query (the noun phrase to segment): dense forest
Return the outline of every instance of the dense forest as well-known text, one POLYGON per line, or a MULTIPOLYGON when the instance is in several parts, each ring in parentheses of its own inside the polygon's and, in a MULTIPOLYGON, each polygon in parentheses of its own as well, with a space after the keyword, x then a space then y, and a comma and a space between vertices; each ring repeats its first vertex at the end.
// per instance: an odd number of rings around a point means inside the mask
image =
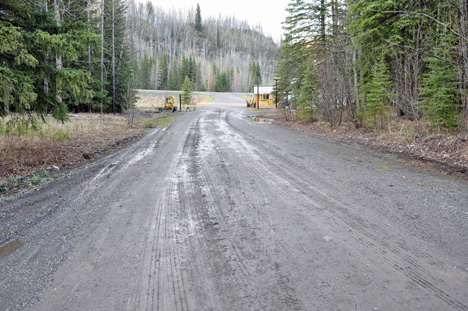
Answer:
POLYGON ((27 120, 27 124, 34 124, 37 118, 50 114, 59 120, 67 120, 67 112, 75 110, 110 112, 119 112, 126 108, 131 101, 132 58, 126 37, 126 6, 123 0, 106 0, 99 2, 92 0, 58 1, 16 0, 5 0, 0 3, 0 114, 3 118, 11 112, 16 113, 11 120, 27 120))
POLYGON ((260 26, 252 28, 247 21, 240 21, 232 17, 203 17, 203 9, 198 6, 189 11, 177 10, 166 11, 150 2, 137 4, 132 1, 129 5, 129 31, 131 43, 136 53, 138 64, 138 87, 145 89, 160 89, 179 90, 186 76, 191 79, 195 90, 224 91, 244 92, 249 91, 252 85, 258 81, 266 83, 272 83, 274 74, 275 63, 278 58, 278 48, 270 37, 264 36, 260 26))
POLYGON ((346 118, 354 121, 357 126, 367 126, 384 127, 390 111, 419 122, 423 120, 430 122, 438 131, 443 128, 466 127, 468 116, 468 46, 468 23, 467 2, 463 0, 430 1, 412 0, 408 1, 364 0, 356 1, 344 0, 292 0, 288 6, 289 15, 284 23, 285 37, 281 47, 281 57, 277 70, 283 102, 292 94, 292 104, 302 110, 302 115, 315 119, 318 113, 333 126, 337 126, 346 118))
POLYGON ((264 36, 260 27, 251 28, 247 21, 237 21, 234 17, 202 18, 202 9, 198 6, 189 11, 164 11, 149 2, 145 4, 122 0, 2 0, 0 4, 0 115, 3 119, 9 115, 8 124, 34 125, 37 120, 49 114, 62 121, 67 119, 67 113, 71 111, 120 112, 130 107, 134 100, 134 88, 180 90, 187 77, 194 90, 227 91, 248 91, 253 83, 260 81, 268 82, 273 78, 275 61, 278 57, 278 48, 271 39, 264 36))

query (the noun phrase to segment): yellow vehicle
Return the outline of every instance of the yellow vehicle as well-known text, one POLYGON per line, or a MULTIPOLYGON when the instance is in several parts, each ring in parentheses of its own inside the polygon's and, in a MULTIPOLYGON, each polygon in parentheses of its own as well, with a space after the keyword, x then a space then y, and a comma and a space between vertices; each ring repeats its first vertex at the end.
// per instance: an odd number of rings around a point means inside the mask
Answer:
MULTIPOLYGON (((260 103, 261 107, 263 105, 273 105, 275 104, 274 97, 272 94, 268 93, 260 93, 259 95, 260 103)), ((257 95, 253 95, 251 99, 249 100, 247 100, 247 107, 252 107, 256 108, 257 95)))
POLYGON ((167 110, 171 110, 174 109, 174 97, 172 96, 166 96, 165 99, 165 104, 163 109, 167 110))

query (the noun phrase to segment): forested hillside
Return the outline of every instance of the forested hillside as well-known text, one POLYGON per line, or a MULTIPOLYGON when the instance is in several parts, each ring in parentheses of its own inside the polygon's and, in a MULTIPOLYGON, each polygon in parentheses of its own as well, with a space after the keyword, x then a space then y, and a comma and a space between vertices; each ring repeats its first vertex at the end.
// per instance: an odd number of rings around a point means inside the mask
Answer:
POLYGON ((203 16, 203 9, 198 6, 189 11, 177 10, 166 11, 150 2, 144 3, 136 3, 132 1, 129 5, 128 16, 129 29, 128 34, 136 56, 138 71, 138 87, 146 89, 157 89, 180 90, 186 75, 193 81, 195 90, 226 91, 246 92, 258 79, 265 83, 272 83, 275 64, 278 57, 278 49, 272 39, 263 35, 261 27, 252 28, 247 21, 240 21, 232 17, 222 17, 222 14, 217 18, 203 16))
POLYGON ((311 119, 318 113, 333 126, 338 126, 345 117, 354 121, 357 126, 384 127, 392 111, 412 120, 429 122, 438 131, 449 128, 466 127, 468 116, 468 7, 466 0, 441 1, 329 0, 292 0, 288 7, 289 16, 285 23, 285 39, 282 43, 278 72, 283 99, 293 93, 293 103, 308 112, 311 119))
POLYGON ((0 118, 0 132, 9 131, 18 124, 33 125, 42 117, 49 114, 62 121, 67 120, 67 113, 71 111, 118 112, 125 110, 134 102, 134 88, 180 90, 186 77, 195 90, 226 91, 248 91, 254 82, 271 82, 278 53, 278 48, 271 39, 264 36, 260 27, 251 28, 247 21, 238 21, 233 17, 203 18, 200 6, 190 11, 174 11, 166 12, 148 2, 144 4, 123 0, 1 0, 0 5, 0 118))

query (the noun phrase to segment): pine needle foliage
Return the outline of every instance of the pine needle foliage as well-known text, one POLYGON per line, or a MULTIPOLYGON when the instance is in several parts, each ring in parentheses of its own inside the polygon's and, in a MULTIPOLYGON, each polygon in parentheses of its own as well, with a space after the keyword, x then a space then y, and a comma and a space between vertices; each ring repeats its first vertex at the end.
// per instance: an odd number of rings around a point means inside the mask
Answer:
POLYGON ((106 0, 103 14, 105 15, 104 38, 99 31, 99 20, 94 17, 100 13, 95 10, 95 0, 81 0, 65 3, 61 1, 24 1, 5 0, 0 2, 0 115, 3 119, 11 114, 10 123, 35 125, 38 119, 45 121, 45 115, 50 114, 59 121, 65 122, 68 118, 68 112, 79 110, 91 111, 100 105, 102 97, 107 106, 102 111, 122 111, 127 81, 131 74, 131 68, 124 36, 125 26, 125 7, 122 0, 106 0), (101 84, 99 77, 100 69, 98 58, 101 40, 105 41, 104 65, 107 77, 101 84), (103 83, 105 92, 99 92, 103 83))

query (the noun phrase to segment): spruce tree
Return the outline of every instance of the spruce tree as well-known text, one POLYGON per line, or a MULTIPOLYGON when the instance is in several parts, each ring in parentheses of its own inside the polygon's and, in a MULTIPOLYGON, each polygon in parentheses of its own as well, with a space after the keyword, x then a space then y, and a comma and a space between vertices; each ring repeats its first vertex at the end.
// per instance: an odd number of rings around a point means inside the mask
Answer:
POLYGON ((216 46, 219 50, 221 47, 221 37, 220 33, 219 24, 217 24, 216 33, 216 46))
POLYGON ((143 58, 141 62, 140 68, 139 87, 143 89, 150 89, 150 81, 151 73, 152 61, 145 52, 143 58))
POLYGON ((300 98, 299 105, 302 109, 308 107, 306 112, 313 114, 313 109, 316 105, 318 101, 319 93, 319 87, 317 83, 317 74, 315 70, 315 67, 312 61, 310 61, 306 69, 304 76, 304 80, 299 91, 300 98))
POLYGON ((183 90, 182 97, 182 103, 186 105, 189 105, 191 102, 192 98, 193 86, 192 82, 188 76, 185 76, 185 78, 182 87, 182 92, 183 90))
POLYGON ((0 89, 0 116, 5 117, 12 111, 23 114, 31 108, 31 103, 36 100, 37 96, 34 86, 34 79, 30 76, 38 65, 38 61, 26 48, 26 41, 21 32, 21 28, 14 26, 10 23, 5 21, 0 21, 0 55, 3 61, 0 64, 0 79, 2 86, 0 89))
POLYGON ((217 75, 216 80, 215 91, 218 92, 230 92, 231 88, 231 72, 230 70, 227 70, 223 71, 217 75))
MULTIPOLYGON (((190 80, 190 66, 189 61, 184 54, 182 57, 182 60, 180 70, 180 72, 179 79, 180 77, 179 86, 182 86, 185 81, 185 77, 188 76, 190 80)), ((180 87, 179 88, 180 90, 180 87)))
POLYGON ((389 106, 387 104, 388 100, 391 99, 391 81, 388 74, 388 70, 385 63, 384 56, 381 56, 377 64, 373 67, 371 79, 369 83, 366 88, 367 92, 367 101, 366 106, 368 114, 373 117, 374 121, 374 125, 377 126, 377 118, 380 122, 380 128, 383 128, 384 124, 384 113, 388 110, 389 106))
POLYGON ((200 7, 198 3, 197 4, 195 19, 195 29, 200 32, 204 31, 203 30, 202 25, 202 20, 200 7))
POLYGON ((441 127, 455 127, 458 123, 459 113, 456 105, 458 92, 457 87, 457 76, 456 69, 450 59, 447 59, 447 55, 452 55, 446 36, 442 36, 438 43, 432 50, 431 56, 427 57, 427 71, 423 77, 422 82, 421 91, 423 95, 422 103, 426 113, 426 117, 439 132, 441 127))
POLYGON ((67 119, 68 106, 72 106, 90 101, 94 93, 90 88, 91 80, 88 67, 79 60, 86 55, 89 46, 96 45, 98 36, 90 31, 79 13, 79 4, 70 5, 68 14, 60 14, 63 8, 54 6, 55 14, 54 18, 46 8, 42 8, 35 5, 30 6, 20 1, 5 0, 0 5, 0 15, 2 46, 0 51, 3 61, 0 65, 0 79, 4 86, 0 94, 1 99, 0 114, 4 116, 10 111, 19 113, 20 117, 34 123, 37 116, 42 118, 46 114, 50 113, 59 120, 63 121, 67 119), (12 49, 11 43, 15 44, 16 48, 12 49))
POLYGON ((165 52, 164 51, 161 57, 161 79, 160 77, 161 85, 160 89, 167 89, 168 81, 169 68, 168 67, 168 61, 167 56, 165 52))
POLYGON ((179 79, 180 75, 179 69, 176 63, 174 62, 171 67, 169 74, 168 83, 168 89, 173 90, 180 90, 181 88, 180 77, 179 79))

